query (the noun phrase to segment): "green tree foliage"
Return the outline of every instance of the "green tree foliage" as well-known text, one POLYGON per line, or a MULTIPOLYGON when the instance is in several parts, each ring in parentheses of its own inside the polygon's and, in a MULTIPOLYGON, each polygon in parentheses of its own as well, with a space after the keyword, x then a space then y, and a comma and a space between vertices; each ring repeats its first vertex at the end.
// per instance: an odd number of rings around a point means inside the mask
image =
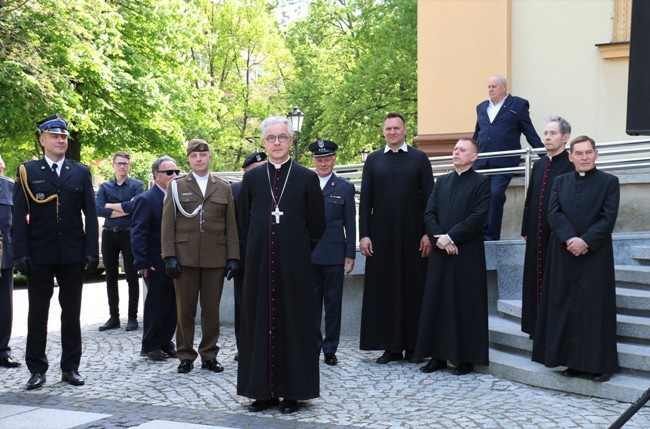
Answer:
POLYGON ((308 143, 318 138, 330 139, 339 143, 339 163, 360 162, 360 150, 376 148, 383 144, 380 130, 383 116, 391 110, 404 114, 412 136, 417 128, 417 35, 416 31, 417 11, 417 0, 315 0, 309 3, 309 16, 290 25, 287 30, 286 38, 296 61, 296 78, 286 82, 289 96, 307 115, 303 131, 301 152, 305 153, 308 143))
POLYGON ((184 171, 188 169, 183 145, 191 138, 204 138, 214 145, 216 170, 236 170, 245 155, 261 147, 258 123, 267 116, 285 114, 296 104, 307 114, 302 137, 302 152, 313 138, 330 138, 341 144, 340 162, 358 162, 359 151, 381 143, 379 124, 386 111, 397 110, 408 116, 410 129, 415 130, 416 49, 415 44, 416 0, 169 0, 0 0, 0 150, 11 172, 19 162, 41 155, 33 122, 58 111, 70 122, 71 136, 68 157, 88 163, 105 160, 119 149, 133 153, 133 162, 144 175, 155 156, 170 154, 184 171), (288 3, 309 4, 309 14, 303 19, 290 18, 282 29, 278 26, 274 7, 288 3))

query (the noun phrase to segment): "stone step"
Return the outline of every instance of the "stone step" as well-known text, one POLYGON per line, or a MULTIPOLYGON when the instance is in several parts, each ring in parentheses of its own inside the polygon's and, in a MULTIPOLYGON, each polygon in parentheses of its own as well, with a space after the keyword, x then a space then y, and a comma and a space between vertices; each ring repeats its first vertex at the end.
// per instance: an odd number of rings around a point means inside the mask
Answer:
POLYGON ((631 310, 636 312, 636 315, 643 315, 650 316, 650 290, 646 290, 633 288, 617 287, 616 290, 616 300, 617 308, 623 312, 627 310, 631 310))
POLYGON ((650 387, 650 378, 646 377, 619 373, 613 375, 610 381, 603 383, 598 383, 587 379, 565 377, 560 373, 566 368, 562 367, 552 369, 531 361, 530 358, 490 348, 490 365, 486 367, 477 367, 478 371, 488 373, 517 382, 553 390, 626 402, 634 402, 650 387))
POLYGON ((634 265, 615 265, 615 277, 617 286, 641 289, 650 289, 650 266, 634 265))
POLYGON ((630 257, 637 260, 642 261, 646 261, 650 264, 650 246, 630 246, 630 257))
MULTIPOLYGON (((633 339, 644 342, 650 342, 650 318, 646 317, 630 315, 617 314, 617 335, 621 337, 633 339)), ((507 319, 520 324, 521 314, 521 300, 497 300, 497 311, 507 319)))
MULTIPOLYGON (((498 349, 520 355, 530 358, 533 343, 526 333, 521 332, 519 323, 494 315, 489 317, 489 336, 491 346, 498 349)), ((642 372, 650 374, 650 345, 644 344, 632 344, 624 342, 619 342, 617 346, 619 358, 619 365, 623 370, 631 372, 642 372)))

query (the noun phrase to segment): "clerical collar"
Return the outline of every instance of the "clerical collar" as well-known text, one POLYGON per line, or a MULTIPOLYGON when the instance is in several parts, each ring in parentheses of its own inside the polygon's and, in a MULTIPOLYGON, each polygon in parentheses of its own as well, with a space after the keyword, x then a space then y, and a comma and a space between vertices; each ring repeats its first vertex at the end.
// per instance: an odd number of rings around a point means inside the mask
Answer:
POLYGON ((329 181, 332 176, 332 173, 329 174, 329 175, 325 177, 320 177, 319 175, 320 186, 322 191, 324 189, 326 185, 329 181))
POLYGON ((562 151, 554 155, 550 155, 549 153, 546 154, 549 160, 551 160, 556 157, 560 156, 564 151, 565 153, 565 150, 562 151))
POLYGON ((401 151, 406 152, 408 151, 408 147, 405 141, 402 146, 396 150, 395 151, 387 145, 386 145, 384 149, 384 153, 386 153, 390 151, 393 152, 397 152, 401 151))
POLYGON ((267 161, 275 167, 275 169, 279 169, 285 164, 290 161, 291 157, 289 156, 286 160, 279 164, 273 163, 270 159, 267 161))
POLYGON ((467 169, 460 171, 457 169, 455 169, 455 173, 456 172, 458 176, 460 176, 468 171, 472 169, 471 165, 470 167, 467 168, 467 169))
POLYGON ((62 168, 65 158, 63 158, 57 162, 54 161, 45 155, 44 154, 44 159, 45 159, 47 163, 51 170, 53 164, 57 164, 58 171, 61 172, 62 170, 62 168))

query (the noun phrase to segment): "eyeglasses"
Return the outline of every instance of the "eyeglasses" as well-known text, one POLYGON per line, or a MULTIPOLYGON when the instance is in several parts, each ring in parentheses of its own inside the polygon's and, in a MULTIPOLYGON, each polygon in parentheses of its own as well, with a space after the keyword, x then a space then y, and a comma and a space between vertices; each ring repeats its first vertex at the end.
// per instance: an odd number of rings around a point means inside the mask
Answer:
POLYGON ((161 170, 156 172, 161 173, 165 173, 167 176, 171 176, 175 174, 178 175, 180 172, 180 170, 175 169, 172 169, 168 170, 161 170))
POLYGON ((113 164, 119 167, 126 167, 130 166, 130 163, 128 162, 117 162, 113 164))
POLYGON ((276 139, 281 143, 284 143, 288 141, 290 137, 286 135, 283 134, 278 136, 270 135, 265 138, 265 141, 269 143, 273 143, 277 140, 276 139))

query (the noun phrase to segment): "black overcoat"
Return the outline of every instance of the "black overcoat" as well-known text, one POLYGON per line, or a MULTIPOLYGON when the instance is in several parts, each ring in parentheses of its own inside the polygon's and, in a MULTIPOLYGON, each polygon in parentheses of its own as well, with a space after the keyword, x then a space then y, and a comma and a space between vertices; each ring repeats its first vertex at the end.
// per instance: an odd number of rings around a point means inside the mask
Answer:
POLYGON ((364 350, 389 350, 396 352, 415 349, 415 345, 426 270, 427 259, 421 257, 420 242, 425 232, 423 216, 427 200, 433 187, 433 179, 430 162, 424 152, 410 146, 407 152, 384 152, 383 148, 372 153, 368 157, 363 168, 359 212, 359 238, 370 237, 375 255, 366 258, 360 339, 360 348, 364 350))
POLYGON ((559 175, 573 171, 575 168, 568 158, 568 153, 566 150, 550 159, 546 154, 534 163, 526 196, 522 220, 521 237, 527 237, 525 252, 522 292, 522 313, 521 328, 523 332, 533 335, 543 282, 543 275, 550 233, 547 217, 548 211, 548 203, 554 178, 559 175))
POLYGON ((549 203, 549 222, 552 232, 549 246, 540 306, 534 337, 532 359, 549 367, 567 366, 573 369, 596 374, 615 371, 618 367, 616 339, 616 306, 614 260, 611 234, 614 228, 618 212, 620 193, 618 177, 594 169, 581 176, 575 172, 558 176, 554 182, 549 203), (573 237, 581 237, 589 247, 587 253, 576 257, 566 250, 566 240, 573 237))
POLYGON ((432 357, 458 363, 488 364, 488 320, 486 263, 483 236, 483 227, 487 218, 491 194, 490 179, 470 169, 459 175, 454 171, 437 179, 425 213, 426 228, 434 246, 429 260, 415 356, 422 357, 432 357), (458 249, 458 255, 450 255, 435 246, 437 240, 434 235, 448 234, 458 249))
POLYGON ((257 167, 244 174, 237 202, 239 223, 247 238, 245 275, 242 296, 239 341, 239 361, 237 387, 238 394, 256 399, 266 399, 279 397, 300 400, 311 399, 319 396, 318 332, 316 322, 312 283, 311 248, 325 231, 324 202, 317 174, 289 160, 277 172, 272 162, 257 167), (284 213, 277 224, 271 213, 274 208, 269 181, 272 185, 276 201, 281 193, 278 209, 284 213))

